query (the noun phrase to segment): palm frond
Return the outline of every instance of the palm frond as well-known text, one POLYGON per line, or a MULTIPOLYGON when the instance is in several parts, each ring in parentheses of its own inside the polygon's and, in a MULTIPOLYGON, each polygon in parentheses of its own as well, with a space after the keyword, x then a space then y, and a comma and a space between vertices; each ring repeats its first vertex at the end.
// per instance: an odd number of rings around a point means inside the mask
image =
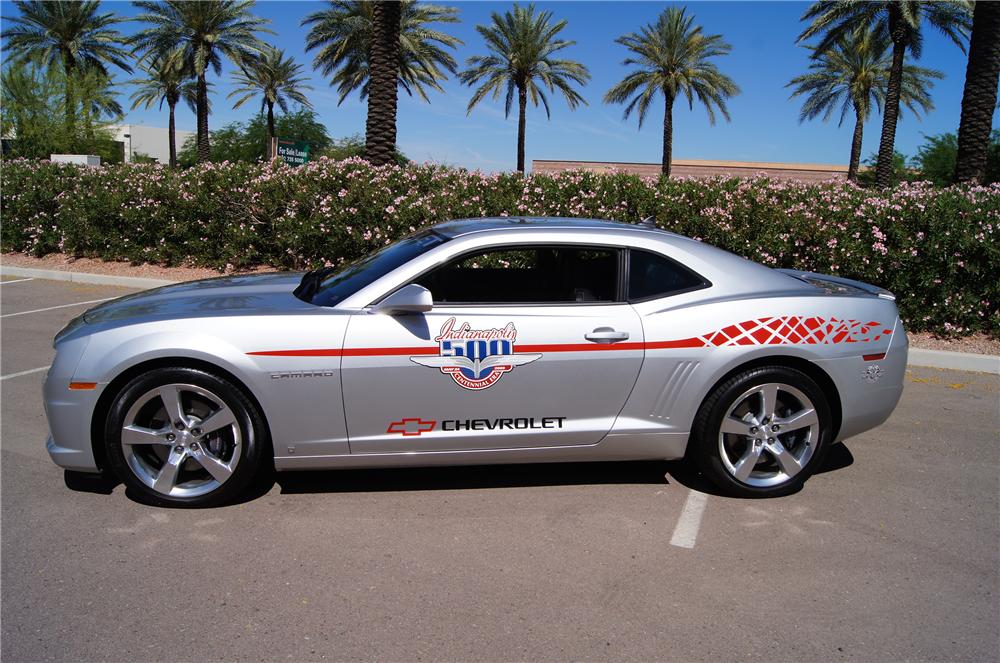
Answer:
POLYGON ((679 97, 685 98, 692 109, 695 102, 704 107, 710 122, 714 124, 717 113, 728 121, 729 115, 725 100, 740 93, 739 86, 729 77, 721 72, 710 59, 730 54, 732 47, 719 35, 705 35, 700 27, 693 24, 694 17, 688 14, 685 9, 669 8, 660 15, 655 23, 644 26, 637 32, 621 36, 615 41, 629 50, 629 54, 623 62, 625 66, 636 67, 604 95, 604 103, 626 104, 623 115, 626 119, 637 110, 640 129, 650 105, 657 96, 662 94, 669 104, 679 97))
MULTIPOLYGON (((301 23, 310 27, 306 40, 306 52, 315 51, 313 68, 321 72, 339 92, 339 104, 356 91, 362 99, 367 98, 369 75, 369 46, 372 30, 373 2, 369 0, 330 0, 328 8, 310 14, 301 23)), ((455 73, 458 63, 446 49, 453 49, 463 41, 429 26, 436 24, 459 22, 457 9, 407 0, 402 0, 398 79, 400 88, 410 95, 417 94, 423 101, 429 101, 427 90, 444 91, 440 83, 447 79, 447 73, 455 73)))
POLYGON ((557 38, 567 25, 565 20, 554 21, 551 11, 536 11, 534 5, 515 5, 512 10, 500 14, 493 11, 489 25, 477 25, 476 30, 483 39, 489 55, 468 57, 465 69, 459 75, 459 80, 469 87, 479 85, 474 91, 467 108, 469 112, 488 95, 497 100, 502 90, 505 94, 505 113, 509 117, 515 94, 523 92, 530 103, 535 106, 541 105, 549 116, 551 111, 548 93, 559 93, 571 110, 587 102, 575 86, 585 85, 591 78, 586 66, 576 61, 557 57, 558 52, 575 45, 574 41, 557 38))

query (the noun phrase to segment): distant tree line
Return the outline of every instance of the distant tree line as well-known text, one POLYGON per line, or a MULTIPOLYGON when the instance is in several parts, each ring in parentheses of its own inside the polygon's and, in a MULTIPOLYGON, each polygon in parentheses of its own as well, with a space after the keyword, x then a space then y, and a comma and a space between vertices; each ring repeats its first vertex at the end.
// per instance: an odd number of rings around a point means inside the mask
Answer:
MULTIPOLYGON (((19 13, 2 35, 13 58, 3 74, 3 130, 17 137, 17 153, 33 156, 61 141, 68 149, 98 151, 107 139, 101 128, 123 114, 107 68, 142 72, 130 99, 133 108, 167 105, 170 134, 170 166, 178 165, 173 116, 178 103, 190 105, 197 117, 194 159, 205 161, 225 156, 211 142, 229 143, 235 127, 209 132, 211 75, 219 76, 224 60, 234 64, 234 108, 259 99, 264 131, 259 137, 256 118, 240 127, 266 148, 283 122, 298 122, 311 107, 303 66, 265 42, 268 21, 253 14, 254 0, 138 0, 140 30, 127 38, 117 28, 126 18, 101 11, 98 0, 14 0, 19 13), (42 140, 55 127, 62 136, 50 144, 42 140)), ((487 52, 468 58, 462 71, 451 52, 462 41, 436 28, 459 21, 457 9, 412 1, 330 0, 324 8, 305 17, 307 51, 314 53, 313 65, 338 91, 341 102, 355 92, 368 102, 364 155, 375 164, 395 162, 398 90, 428 100, 450 73, 474 90, 466 109, 470 113, 483 99, 503 100, 507 116, 517 107, 517 170, 525 169, 526 114, 529 104, 550 113, 551 96, 561 96, 571 110, 587 102, 580 89, 591 80, 587 66, 563 55, 576 43, 562 36, 568 22, 530 4, 491 14, 489 24, 475 26, 487 52)), ((875 111, 882 114, 880 144, 874 167, 874 184, 883 187, 893 184, 896 126, 902 108, 915 115, 933 110, 930 92, 941 72, 916 65, 927 29, 937 30, 969 54, 952 180, 987 181, 992 128, 1000 69, 1000 3, 968 0, 821 0, 809 6, 802 18, 808 25, 797 38, 811 53, 809 71, 791 80, 792 96, 804 99, 800 119, 854 120, 848 178, 859 180, 864 123, 875 111)), ((685 8, 670 7, 641 29, 615 39, 627 52, 625 77, 602 96, 605 103, 624 105, 624 117, 636 116, 641 127, 653 102, 663 98, 662 173, 669 177, 672 162, 673 108, 678 99, 704 107, 710 121, 731 119, 726 102, 741 91, 737 83, 719 69, 718 60, 733 51, 722 35, 706 34, 685 8)))

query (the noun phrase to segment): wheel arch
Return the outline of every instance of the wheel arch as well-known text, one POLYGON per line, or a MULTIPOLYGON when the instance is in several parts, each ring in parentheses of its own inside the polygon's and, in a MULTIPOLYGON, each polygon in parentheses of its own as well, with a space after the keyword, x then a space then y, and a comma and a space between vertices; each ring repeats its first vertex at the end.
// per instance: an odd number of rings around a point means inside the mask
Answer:
POLYGON ((212 373, 230 382, 244 394, 257 409, 267 430, 267 449, 262 457, 273 459, 273 452, 270 425, 266 412, 254 392, 235 374, 219 365, 205 360, 181 356, 168 356, 149 359, 128 367, 113 378, 103 390, 93 410, 90 425, 90 442, 96 465, 102 472, 107 470, 107 459, 105 447, 103 443, 103 429, 109 412, 115 398, 126 384, 139 375, 160 368, 189 368, 212 373))
POLYGON ((737 374, 745 371, 764 366, 777 366, 795 369, 805 374, 817 383, 827 399, 831 414, 832 421, 831 440, 836 440, 842 424, 843 416, 841 397, 834 381, 824 369, 809 360, 799 357, 787 355, 765 355, 736 365, 720 377, 707 391, 701 400, 702 404, 724 383, 737 374))

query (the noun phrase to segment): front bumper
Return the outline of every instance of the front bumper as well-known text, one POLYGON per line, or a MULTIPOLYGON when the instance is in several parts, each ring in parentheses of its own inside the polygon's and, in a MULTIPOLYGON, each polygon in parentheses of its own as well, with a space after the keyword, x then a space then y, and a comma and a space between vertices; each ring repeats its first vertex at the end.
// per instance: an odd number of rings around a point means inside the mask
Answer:
POLYGON ((58 345, 55 359, 47 374, 43 387, 43 400, 50 433, 45 446, 53 462, 66 469, 84 472, 99 472, 91 441, 91 425, 93 413, 104 385, 92 390, 70 390, 69 386, 89 338, 85 337, 63 342, 58 345))
POLYGON ((86 445, 87 449, 76 449, 57 446, 51 435, 46 438, 46 449, 54 463, 63 468, 69 470, 91 473, 96 473, 100 471, 96 465, 90 445, 86 445))

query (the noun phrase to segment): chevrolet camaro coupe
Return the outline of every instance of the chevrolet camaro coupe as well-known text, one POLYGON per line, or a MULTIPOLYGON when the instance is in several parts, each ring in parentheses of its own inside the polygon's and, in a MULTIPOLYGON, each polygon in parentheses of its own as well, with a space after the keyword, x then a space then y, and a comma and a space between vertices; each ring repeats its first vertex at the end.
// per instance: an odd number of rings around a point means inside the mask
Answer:
POLYGON ((161 506, 206 506, 232 501, 267 464, 279 471, 345 468, 690 458, 721 490, 733 496, 764 497, 794 492, 819 467, 830 444, 881 425, 901 398, 908 343, 892 294, 874 286, 833 276, 769 268, 703 243, 644 225, 577 219, 511 217, 452 221, 419 232, 343 268, 218 278, 167 286, 101 304, 73 320, 55 337, 56 356, 44 384, 44 400, 51 433, 46 446, 55 463, 71 471, 114 473, 138 498, 161 506))

